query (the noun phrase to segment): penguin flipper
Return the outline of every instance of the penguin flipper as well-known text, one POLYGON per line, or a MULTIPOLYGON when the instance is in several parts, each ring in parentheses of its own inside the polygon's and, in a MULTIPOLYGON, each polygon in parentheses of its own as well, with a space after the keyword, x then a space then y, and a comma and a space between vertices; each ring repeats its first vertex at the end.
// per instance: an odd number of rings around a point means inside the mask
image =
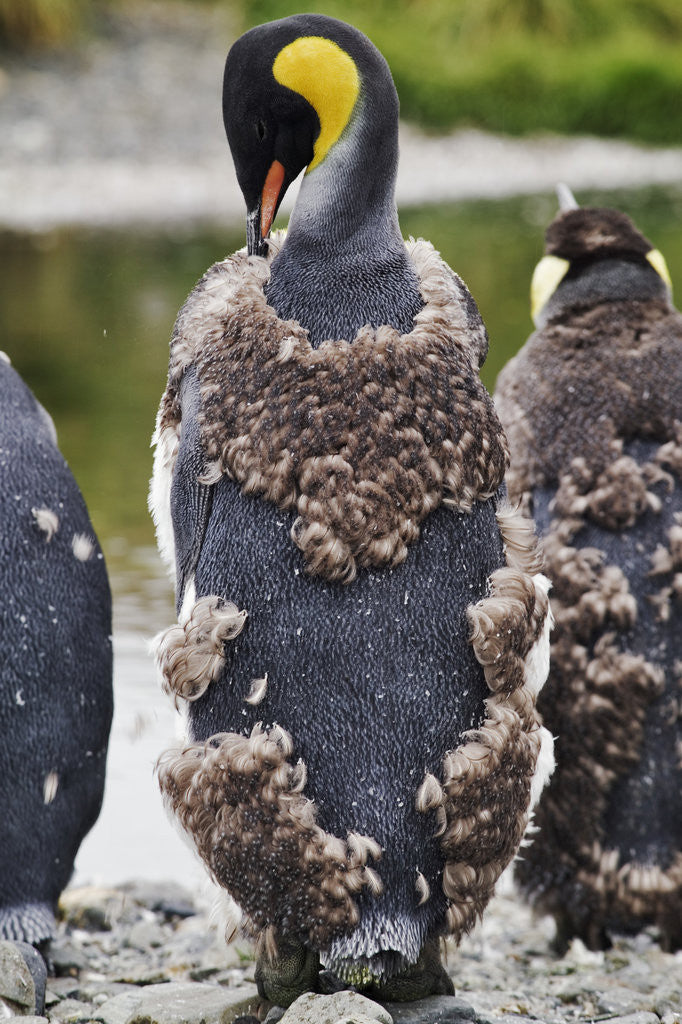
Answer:
POLYGON ((196 371, 191 365, 184 374, 180 388, 180 404, 182 412, 180 440, 174 469, 170 495, 170 506, 175 542, 176 600, 178 612, 181 607, 186 588, 193 575, 200 553, 212 505, 212 485, 200 482, 205 466, 198 415, 201 405, 200 385, 196 371))

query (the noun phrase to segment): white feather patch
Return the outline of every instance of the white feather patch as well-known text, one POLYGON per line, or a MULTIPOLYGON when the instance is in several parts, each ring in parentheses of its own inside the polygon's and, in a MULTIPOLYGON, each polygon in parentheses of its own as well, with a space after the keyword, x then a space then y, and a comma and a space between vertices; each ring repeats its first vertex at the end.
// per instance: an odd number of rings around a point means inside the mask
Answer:
MULTIPOLYGON (((554 621, 550 605, 549 605, 542 632, 526 657, 525 665, 524 682, 535 699, 546 682, 549 673, 550 655, 550 634, 554 621)), ((543 595, 547 595, 551 587, 550 579, 539 573, 532 577, 537 591, 543 595)))
POLYGON ((174 535, 170 504, 172 479, 179 446, 179 430, 174 427, 159 428, 157 418, 157 427, 152 438, 152 445, 155 447, 153 469, 148 500, 148 507, 155 524, 157 541, 160 554, 173 578, 176 572, 174 535))
POLYGON ((536 806, 540 798, 542 791, 549 780, 555 768, 554 747, 554 740, 552 735, 544 726, 540 728, 541 745, 531 783, 530 794, 530 810, 536 806))
POLYGON ((72 540, 72 550, 76 559, 83 562, 88 561, 92 556, 95 549, 95 545, 92 539, 85 534, 74 534, 72 540))
POLYGON ((46 534, 45 539, 48 543, 57 531, 59 527, 59 519, 55 512, 48 508, 32 508, 31 511, 38 528, 46 534))

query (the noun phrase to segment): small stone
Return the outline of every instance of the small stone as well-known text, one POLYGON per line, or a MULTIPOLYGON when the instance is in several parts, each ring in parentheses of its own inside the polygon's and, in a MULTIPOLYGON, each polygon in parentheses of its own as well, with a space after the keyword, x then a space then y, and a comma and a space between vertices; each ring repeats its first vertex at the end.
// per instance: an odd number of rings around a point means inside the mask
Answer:
POLYGON ((256 1010, 260 1000, 255 986, 244 986, 240 989, 230 990, 216 986, 191 982, 182 983, 172 982, 167 984, 150 985, 135 992, 121 994, 109 1000, 93 1012, 93 1019, 108 1024, 191 1024, 230 1024, 238 1016, 252 1013, 256 1010))
POLYGON ((278 1006, 273 1006, 268 1012, 263 1024, 279 1024, 286 1011, 286 1008, 278 1006))
POLYGON ((625 1016, 610 1017, 607 1024, 660 1024, 660 1019, 657 1014, 642 1011, 636 1013, 624 1015, 625 1016))
POLYGON ((102 1021, 106 1024, 128 1024, 133 1018, 140 1006, 142 999, 142 991, 135 990, 116 995, 109 999, 94 1011, 93 1020, 102 1021))
POLYGON ((157 948, 163 945, 166 937, 164 930, 154 919, 150 920, 141 920, 135 923, 131 928, 128 934, 126 944, 128 946, 144 952, 151 948, 157 948))
POLYGON ((3 1024, 9 1024, 9 1022, 17 1022, 17 1024, 49 1024, 48 1018, 40 1016, 26 1015, 22 1015, 18 1017, 3 1018, 3 1024))
POLYGON ((51 1012, 51 1018, 53 1022, 59 1022, 59 1024, 79 1024, 79 1022, 85 1022, 93 1019, 94 1009, 92 1005, 75 999, 65 999, 56 1005, 51 1012))
POLYGON ((196 915, 197 911, 194 901, 189 892, 180 886, 172 883, 138 882, 128 883, 121 888, 135 901, 162 915, 168 919, 175 917, 184 919, 196 915))
POLYGON ((81 949, 64 937, 59 937, 51 941, 49 955, 53 971, 57 977, 77 977, 80 971, 86 967, 88 961, 81 949))
POLYGON ((90 931, 102 931, 110 929, 112 921, 120 915, 123 898, 120 891, 96 886, 84 886, 67 890, 62 893, 59 902, 60 915, 70 926, 90 931))
POLYGON ((386 1002, 385 1007, 390 1013, 395 1024, 466 1024, 477 1021, 476 1010, 464 1000, 457 997, 444 995, 445 996, 433 996, 407 1003, 386 1002))
POLYGON ((393 1019, 388 1011, 379 1004, 356 992, 345 990, 329 995, 323 995, 312 993, 304 993, 289 1007, 280 1019, 281 1024, 335 1024, 341 1022, 361 1020, 363 1023, 368 1020, 382 1024, 392 1024, 393 1019))
POLYGON ((510 1014, 503 1014, 505 1015, 495 1017, 494 1020, 486 1017, 476 1017, 478 1024, 538 1024, 537 1018, 528 1017, 524 1015, 510 1014))
POLYGON ((597 996, 597 1008, 600 1013, 623 1016, 650 1009, 651 998, 629 988, 618 986, 606 990, 597 996))
POLYGON ((682 1016, 682 987, 678 984, 671 987, 666 986, 658 988, 654 996, 651 997, 651 1005, 646 1007, 662 1018, 669 1014, 677 1014, 678 1018, 682 1016))
POLYGON ((0 1001, 13 1013, 33 1013, 35 1009, 35 988, 34 981, 28 966, 19 948, 13 941, 0 941, 0 1001))

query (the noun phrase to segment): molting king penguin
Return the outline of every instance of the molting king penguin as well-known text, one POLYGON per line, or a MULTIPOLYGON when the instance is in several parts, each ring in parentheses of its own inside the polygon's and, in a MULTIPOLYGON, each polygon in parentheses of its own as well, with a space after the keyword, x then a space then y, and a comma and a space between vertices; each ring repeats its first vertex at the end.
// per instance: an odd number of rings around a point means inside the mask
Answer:
POLYGON ((537 570, 533 528, 504 504, 500 492, 507 460, 506 441, 478 371, 487 351, 487 334, 469 291, 428 243, 402 241, 394 203, 399 103, 387 64, 366 36, 328 16, 301 15, 256 27, 237 40, 226 59, 223 102, 227 134, 247 208, 247 249, 211 267, 182 307, 172 338, 169 377, 157 420, 155 466, 150 499, 160 545, 176 574, 177 623, 157 639, 157 659, 166 690, 187 703, 190 744, 160 758, 162 793, 214 876, 241 908, 243 927, 258 940, 257 980, 262 994, 282 1004, 332 978, 385 998, 408 999, 453 989, 439 959, 439 936, 466 933, 490 898, 497 878, 518 849, 531 807, 553 763, 551 738, 536 716, 535 699, 547 671, 549 617, 546 579, 537 570), (287 234, 268 234, 285 189, 306 169, 287 234))
POLYGON ((663 257, 624 214, 611 209, 579 208, 564 185, 562 210, 547 230, 545 254, 535 271, 531 292, 536 331, 500 374, 495 398, 510 444, 509 496, 525 504, 543 538, 546 570, 553 583, 554 629, 549 682, 539 701, 546 724, 557 737, 557 770, 536 811, 539 833, 517 867, 517 879, 534 904, 556 917, 558 946, 577 935, 592 948, 604 948, 613 932, 632 932, 652 923, 659 927, 664 945, 675 949, 682 944, 682 737, 680 691, 682 683, 682 485, 682 316, 672 306, 670 280, 663 257))
POLYGON ((103 796, 107 748, 113 708, 111 629, 111 600, 105 564, 80 491, 58 447, 52 420, 4 356, 0 361, 0 584, 3 597, 0 609, 0 877, 0 937, 44 947, 56 933, 55 912, 59 896, 69 880, 79 845, 98 817, 103 796))

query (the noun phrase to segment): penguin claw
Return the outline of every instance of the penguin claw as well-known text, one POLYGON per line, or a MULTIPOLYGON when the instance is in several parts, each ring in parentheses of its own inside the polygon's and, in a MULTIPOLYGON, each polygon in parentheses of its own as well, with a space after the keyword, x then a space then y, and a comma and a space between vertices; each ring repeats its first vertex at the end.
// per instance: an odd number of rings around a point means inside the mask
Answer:
POLYGON ((293 941, 279 939, 275 956, 270 958, 265 952, 258 955, 255 972, 255 979, 259 994, 263 998, 278 1006, 287 1007, 305 992, 317 992, 319 988, 320 963, 318 954, 293 941))

